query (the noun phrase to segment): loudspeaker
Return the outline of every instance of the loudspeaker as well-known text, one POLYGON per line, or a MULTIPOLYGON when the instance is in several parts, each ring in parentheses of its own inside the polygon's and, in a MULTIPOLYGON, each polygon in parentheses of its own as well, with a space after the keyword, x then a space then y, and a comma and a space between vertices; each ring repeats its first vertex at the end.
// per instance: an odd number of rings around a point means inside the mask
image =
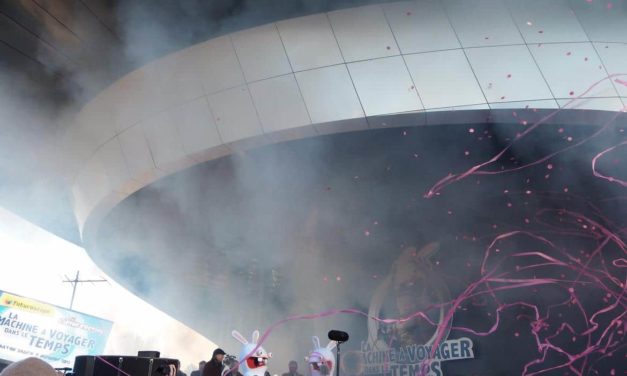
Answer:
POLYGON ((177 366, 180 362, 175 359, 126 356, 76 356, 73 372, 73 376, 123 376, 125 373, 133 376, 162 376, 169 375, 171 365, 177 366))

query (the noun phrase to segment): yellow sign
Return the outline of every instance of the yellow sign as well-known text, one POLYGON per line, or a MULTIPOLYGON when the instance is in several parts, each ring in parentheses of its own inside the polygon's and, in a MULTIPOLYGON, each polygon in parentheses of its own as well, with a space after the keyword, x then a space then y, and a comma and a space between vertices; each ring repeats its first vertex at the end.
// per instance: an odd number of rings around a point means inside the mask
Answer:
POLYGON ((3 306, 8 307, 19 310, 36 313, 43 315, 49 316, 53 315, 54 309, 52 306, 26 298, 6 293, 2 293, 0 296, 0 305, 3 306))

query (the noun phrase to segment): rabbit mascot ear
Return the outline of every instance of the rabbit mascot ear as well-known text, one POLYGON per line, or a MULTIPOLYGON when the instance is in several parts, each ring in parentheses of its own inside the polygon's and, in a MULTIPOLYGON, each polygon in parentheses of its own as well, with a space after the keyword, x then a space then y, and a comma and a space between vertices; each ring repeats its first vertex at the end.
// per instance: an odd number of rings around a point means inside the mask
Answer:
POLYGON ((317 349, 321 347, 319 337, 315 336, 312 336, 312 340, 314 347, 314 349, 317 349))
POLYGON ((245 337, 240 334, 237 330, 233 330, 232 332, 232 336, 242 344, 247 346, 248 342, 245 338, 245 337))

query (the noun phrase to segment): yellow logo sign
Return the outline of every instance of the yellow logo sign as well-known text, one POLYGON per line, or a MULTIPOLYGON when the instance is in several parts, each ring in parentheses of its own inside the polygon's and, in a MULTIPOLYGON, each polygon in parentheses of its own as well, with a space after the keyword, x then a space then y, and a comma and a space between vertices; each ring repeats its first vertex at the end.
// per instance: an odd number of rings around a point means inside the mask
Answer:
POLYGON ((54 314, 54 307, 46 304, 42 303, 26 298, 6 293, 2 293, 0 296, 0 305, 29 312, 50 316, 54 314))

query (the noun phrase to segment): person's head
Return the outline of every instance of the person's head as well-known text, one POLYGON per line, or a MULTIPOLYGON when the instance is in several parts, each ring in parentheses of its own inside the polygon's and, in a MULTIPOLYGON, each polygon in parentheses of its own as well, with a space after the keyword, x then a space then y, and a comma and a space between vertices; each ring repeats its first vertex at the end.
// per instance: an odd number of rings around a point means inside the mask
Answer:
POLYGON ((55 370, 47 363, 42 360, 37 358, 31 357, 17 362, 10 365, 1 372, 0 371, 0 375, 5 376, 56 376, 55 370))
POLYGON ((289 362, 288 367, 290 372, 293 373, 297 371, 298 367, 298 363, 295 361, 293 360, 289 362))
POLYGON ((224 359, 225 353, 222 349, 218 348, 219 349, 214 350, 212 358, 219 362, 222 362, 224 359))
POLYGON ((204 361, 200 361, 198 365, 198 369, 202 371, 204 369, 206 362, 204 361))

